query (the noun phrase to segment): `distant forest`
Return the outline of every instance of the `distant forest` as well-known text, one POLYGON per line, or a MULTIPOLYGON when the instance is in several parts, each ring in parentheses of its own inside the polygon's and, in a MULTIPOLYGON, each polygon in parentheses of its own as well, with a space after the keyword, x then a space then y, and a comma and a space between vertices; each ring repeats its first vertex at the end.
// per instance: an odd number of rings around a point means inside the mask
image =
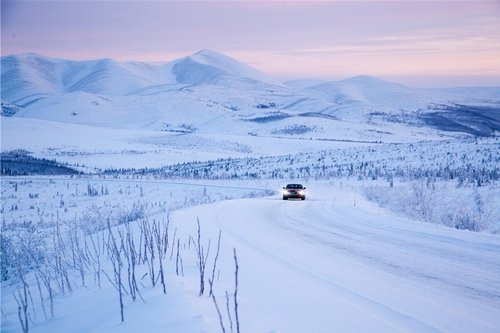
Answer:
POLYGON ((29 152, 24 150, 16 150, 14 151, 2 152, 0 156, 1 173, 0 174, 6 176, 40 175, 75 175, 82 173, 70 167, 57 162, 54 160, 42 159, 31 156, 29 152))

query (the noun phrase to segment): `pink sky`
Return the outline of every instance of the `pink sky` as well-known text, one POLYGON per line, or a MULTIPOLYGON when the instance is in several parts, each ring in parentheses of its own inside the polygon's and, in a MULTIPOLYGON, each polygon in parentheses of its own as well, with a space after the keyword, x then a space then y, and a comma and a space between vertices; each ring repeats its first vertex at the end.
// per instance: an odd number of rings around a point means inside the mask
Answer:
POLYGON ((372 75, 391 78, 408 83, 435 85, 500 85, 500 1, 384 1, 329 1, 317 2, 303 1, 118 1, 2 1, 2 55, 31 52, 54 57, 72 59, 91 59, 107 57, 123 61, 134 60, 150 62, 164 62, 188 55, 202 49, 212 49, 236 58, 269 74, 282 78, 338 78, 359 75, 372 75))

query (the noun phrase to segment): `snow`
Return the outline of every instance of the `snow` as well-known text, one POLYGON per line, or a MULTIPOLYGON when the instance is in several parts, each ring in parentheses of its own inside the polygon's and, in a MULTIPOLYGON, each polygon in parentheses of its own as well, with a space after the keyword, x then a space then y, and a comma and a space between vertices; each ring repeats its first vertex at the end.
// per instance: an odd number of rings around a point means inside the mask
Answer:
MULTIPOLYGON (((242 330, 254 332, 329 332, 333 330, 383 332, 391 331, 446 332, 495 332, 500 324, 498 315, 500 279, 500 240, 497 235, 455 230, 436 225, 412 221, 387 212, 362 198, 354 182, 314 183, 307 184, 308 197, 306 201, 283 201, 280 196, 224 201, 175 211, 170 218, 182 243, 196 233, 196 219, 200 220, 203 241, 212 240, 209 268, 213 260, 218 231, 222 231, 222 245, 218 265, 220 272, 214 291, 221 304, 225 304, 224 294, 226 290, 232 293, 234 281, 232 248, 236 248, 239 266, 239 311, 242 330)), ((102 290, 90 283, 87 288, 77 287, 71 295, 56 298, 56 318, 34 324, 31 332, 56 332, 70 326, 74 332, 133 332, 138 330, 177 332, 219 332, 218 316, 208 296, 198 297, 194 254, 186 247, 183 253, 185 277, 176 276, 174 271, 175 261, 167 261, 167 295, 163 295, 160 289, 147 286, 141 291, 146 301, 126 302, 125 323, 120 323, 115 292, 112 286, 104 284, 102 290)), ((107 202, 118 195, 117 188, 140 185, 148 195, 159 193, 152 188, 167 184, 137 181, 107 181, 110 192, 107 202)), ((9 332, 18 330, 14 311, 4 285, 2 331, 9 332)), ((62 192, 68 182, 79 181, 61 179, 49 187, 62 192)), ((181 186, 173 184, 167 187, 182 197, 181 186)), ((234 192, 227 182, 215 191, 234 192)), ((81 197, 75 206, 80 210, 86 206, 81 197)), ((49 195, 40 186, 41 202, 49 195)), ((150 220, 164 218, 162 214, 148 216, 150 220)), ((41 180, 33 180, 31 187, 44 184, 41 180)), ((35 191, 27 188, 20 184, 18 191, 35 191)), ((189 185, 183 185, 191 198, 189 185)), ((155 202, 146 196, 145 202, 155 202)))
MULTIPOLYGON (((241 135, 222 133, 227 125, 223 122, 209 125, 220 130, 218 134, 197 132, 184 134, 175 131, 182 127, 166 127, 167 131, 153 131, 149 130, 99 127, 26 118, 2 118, 2 149, 6 151, 17 149, 27 149, 37 156, 75 164, 83 164, 90 168, 125 168, 156 167, 184 162, 215 160, 219 158, 239 158, 317 152, 339 148, 358 147, 368 146, 367 142, 379 140, 381 135, 374 129, 370 131, 360 125, 345 129, 342 123, 332 122, 328 128, 320 118, 306 123, 308 127, 323 131, 320 135, 310 132, 299 135, 286 135, 281 131, 297 126, 294 119, 285 119, 280 126, 273 123, 268 124, 270 134, 260 129, 254 123, 242 122, 254 131, 254 135, 241 135), (362 136, 362 132, 370 134, 362 136)), ((413 131, 402 132, 397 128, 387 128, 386 131, 392 131, 396 134, 386 134, 387 140, 414 141, 413 131)), ((419 129, 420 136, 441 138, 434 132, 419 129)))
POLYGON ((299 80, 283 84, 245 64, 215 51, 206 50, 160 65, 102 59, 81 62, 49 58, 33 54, 2 57, 1 151, 26 150, 35 157, 53 159, 87 173, 79 176, 3 176, 1 182, 2 252, 2 309, 1 332, 19 332, 21 328, 15 296, 22 288, 14 252, 26 259, 19 264, 29 287, 30 332, 95 332, 222 332, 218 315, 208 291, 219 233, 223 236, 212 288, 227 332, 235 332, 235 270, 234 249, 239 263, 237 296, 240 327, 246 332, 497 332, 500 325, 500 219, 498 177, 500 159, 497 127, 499 90, 495 88, 418 89, 364 76, 338 81, 299 80), (169 222, 168 247, 163 258, 143 261, 136 267, 142 299, 124 295, 124 319, 121 323, 117 290, 113 285, 113 265, 109 259, 110 233, 122 236, 130 232, 137 245, 143 241, 144 225, 164 227, 169 222), (69 293, 53 278, 55 317, 49 315, 48 289, 36 285, 37 268, 51 270, 57 257, 62 256, 73 291, 69 293), (90 242, 102 238, 102 267, 90 259, 84 272, 78 269, 75 239, 93 255, 90 242), (307 199, 283 201, 278 191, 289 182, 307 185, 307 199), (196 252, 197 221, 206 262, 205 293, 199 297, 199 259, 196 252), (430 124, 436 114, 468 115, 451 130, 430 124), (160 261, 165 269, 166 293, 151 281, 151 266, 158 275, 160 261), (470 127, 489 126, 478 139, 461 126, 469 121, 470 127), (59 229, 66 251, 56 244, 59 229))

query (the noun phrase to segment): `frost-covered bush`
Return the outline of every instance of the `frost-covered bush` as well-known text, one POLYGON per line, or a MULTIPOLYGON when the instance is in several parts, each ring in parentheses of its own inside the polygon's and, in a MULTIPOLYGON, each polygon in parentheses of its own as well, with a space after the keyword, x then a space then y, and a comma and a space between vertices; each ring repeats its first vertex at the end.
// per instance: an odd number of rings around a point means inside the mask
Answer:
POLYGON ((487 228, 482 217, 480 213, 476 211, 476 212, 468 208, 457 207, 456 211, 444 215, 441 220, 443 224, 463 230, 481 231, 487 228))
POLYGON ((117 214, 115 218, 116 223, 119 224, 123 224, 129 222, 130 222, 141 219, 145 217, 145 209, 144 205, 143 205, 138 202, 134 202, 132 206, 128 208, 120 210, 117 214))
POLYGON ((79 220, 80 227, 83 229, 86 234, 92 234, 96 232, 101 231, 107 228, 108 219, 112 226, 123 224, 141 219, 145 217, 145 205, 135 201, 132 206, 126 207, 119 206, 113 207, 106 207, 93 205, 86 210, 82 215, 79 220))
POLYGON ((87 209, 82 215, 80 219, 80 224, 82 228, 86 234, 92 234, 99 231, 104 230, 107 226, 107 221, 110 217, 110 213, 102 207, 93 205, 87 209))
POLYGON ((404 205, 406 212, 411 214, 418 219, 426 221, 432 221, 433 215, 433 211, 435 207, 433 207, 433 202, 435 199, 435 190, 434 186, 427 185, 423 182, 412 182, 411 184, 409 196, 407 198, 407 203, 408 204, 404 205))
POLYGON ((495 199, 499 191, 496 187, 484 188, 471 187, 467 188, 457 187, 455 182, 436 183, 421 181, 405 183, 393 187, 387 186, 372 186, 365 188, 364 194, 368 199, 392 210, 414 219, 443 225, 461 230, 498 232, 500 228, 499 222, 500 218, 495 199))
POLYGON ((11 239, 7 237, 0 233, 0 281, 6 281, 12 278, 15 274, 15 253, 11 239))
POLYGON ((409 185, 394 187, 373 186, 367 187, 364 191, 365 196, 370 200, 375 202, 384 207, 403 213, 405 215, 418 220, 431 221, 433 214, 433 202, 435 195, 435 189, 426 187, 425 183, 419 182, 414 182, 409 185))
POLYGON ((437 215, 440 223, 461 230, 481 231, 488 230, 494 232, 496 228, 495 223, 491 218, 493 207, 489 207, 489 202, 487 205, 484 201, 483 198, 475 188, 466 192, 469 192, 467 196, 470 200, 464 200, 463 198, 459 200, 452 210, 440 210, 437 215))
POLYGON ((15 232, 8 231, 4 232, 0 235, 0 245, 1 281, 17 281, 21 275, 25 274, 43 263, 46 251, 48 234, 44 229, 37 228, 36 224, 29 222, 18 224, 15 232))

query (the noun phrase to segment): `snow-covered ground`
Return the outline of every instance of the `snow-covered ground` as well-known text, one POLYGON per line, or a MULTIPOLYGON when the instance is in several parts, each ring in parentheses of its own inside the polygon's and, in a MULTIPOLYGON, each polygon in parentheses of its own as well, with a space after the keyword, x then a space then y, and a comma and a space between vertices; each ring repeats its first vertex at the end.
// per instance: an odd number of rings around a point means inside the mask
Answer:
POLYGON ((269 156, 317 151, 339 147, 365 146, 366 142, 351 142, 269 137, 260 137, 249 135, 230 135, 222 133, 202 134, 184 134, 145 130, 114 129, 31 119, 1 118, 2 151, 25 149, 37 156, 69 163, 73 165, 82 164, 90 168, 127 168, 158 167, 182 162, 205 161, 231 157, 235 158, 269 156))
MULTIPOLYGON (((34 275, 27 274, 34 305, 30 305, 30 332, 62 332, 70 327, 73 332, 133 332, 143 328, 153 332, 221 332, 217 311, 207 291, 198 297, 199 287, 195 246, 198 219, 201 227, 201 243, 207 254, 206 287, 212 273, 218 235, 221 230, 221 247, 215 273, 214 291, 227 332, 231 328, 226 308, 226 290, 230 298, 229 306, 234 329, 236 325, 233 305, 235 270, 233 248, 236 249, 238 264, 238 311, 241 330, 252 332, 356 331, 369 332, 496 332, 499 326, 500 240, 497 235, 450 229, 443 226, 410 220, 382 209, 363 198, 357 181, 331 181, 307 183, 307 201, 282 201, 280 194, 259 198, 238 199, 205 204, 173 211, 170 217, 170 243, 175 244, 179 240, 183 273, 176 275, 177 247, 169 248, 165 259, 166 295, 158 284, 153 288, 148 277, 142 277, 140 289, 144 301, 125 295, 125 321, 121 323, 117 292, 102 274, 100 289, 90 266, 83 288, 76 270, 70 270, 73 292, 55 296, 54 319, 45 319, 34 275)), ((279 182, 252 182, 256 190, 241 182, 216 182, 192 185, 160 182, 62 179, 28 179, 23 180, 3 179, 2 184, 4 201, 19 197, 17 209, 3 212, 4 228, 14 222, 8 218, 30 215, 30 204, 38 200, 44 211, 60 212, 61 225, 88 224, 94 203, 106 201, 108 205, 101 207, 101 215, 116 216, 112 213, 137 199, 152 203, 143 216, 149 223, 166 219, 165 208, 160 202, 171 193, 178 198, 214 198, 221 193, 232 193, 234 197, 262 195, 258 188, 277 189, 279 182), (85 193, 89 183, 98 190, 103 184, 108 193, 92 197, 85 193), (71 210, 65 214, 58 197, 52 208, 49 199, 59 192, 71 210), (71 195, 79 185, 81 195, 71 195)), ((12 293, 16 285, 2 284, 2 332, 17 332, 20 326, 12 293)), ((102 270, 112 277, 113 269, 103 258, 102 270)), ((32 221, 33 225, 51 219, 39 212, 40 220, 32 221)), ((139 234, 139 222, 131 221, 132 231, 139 234)), ((42 289, 47 314, 49 310, 46 290, 42 289)), ((27 218, 18 229, 30 230, 27 218)), ((45 223, 41 227, 53 232, 53 224, 45 223)), ((145 264, 139 266, 140 276, 148 270, 145 264)), ((123 224, 114 228, 115 233, 124 228, 123 224)))

